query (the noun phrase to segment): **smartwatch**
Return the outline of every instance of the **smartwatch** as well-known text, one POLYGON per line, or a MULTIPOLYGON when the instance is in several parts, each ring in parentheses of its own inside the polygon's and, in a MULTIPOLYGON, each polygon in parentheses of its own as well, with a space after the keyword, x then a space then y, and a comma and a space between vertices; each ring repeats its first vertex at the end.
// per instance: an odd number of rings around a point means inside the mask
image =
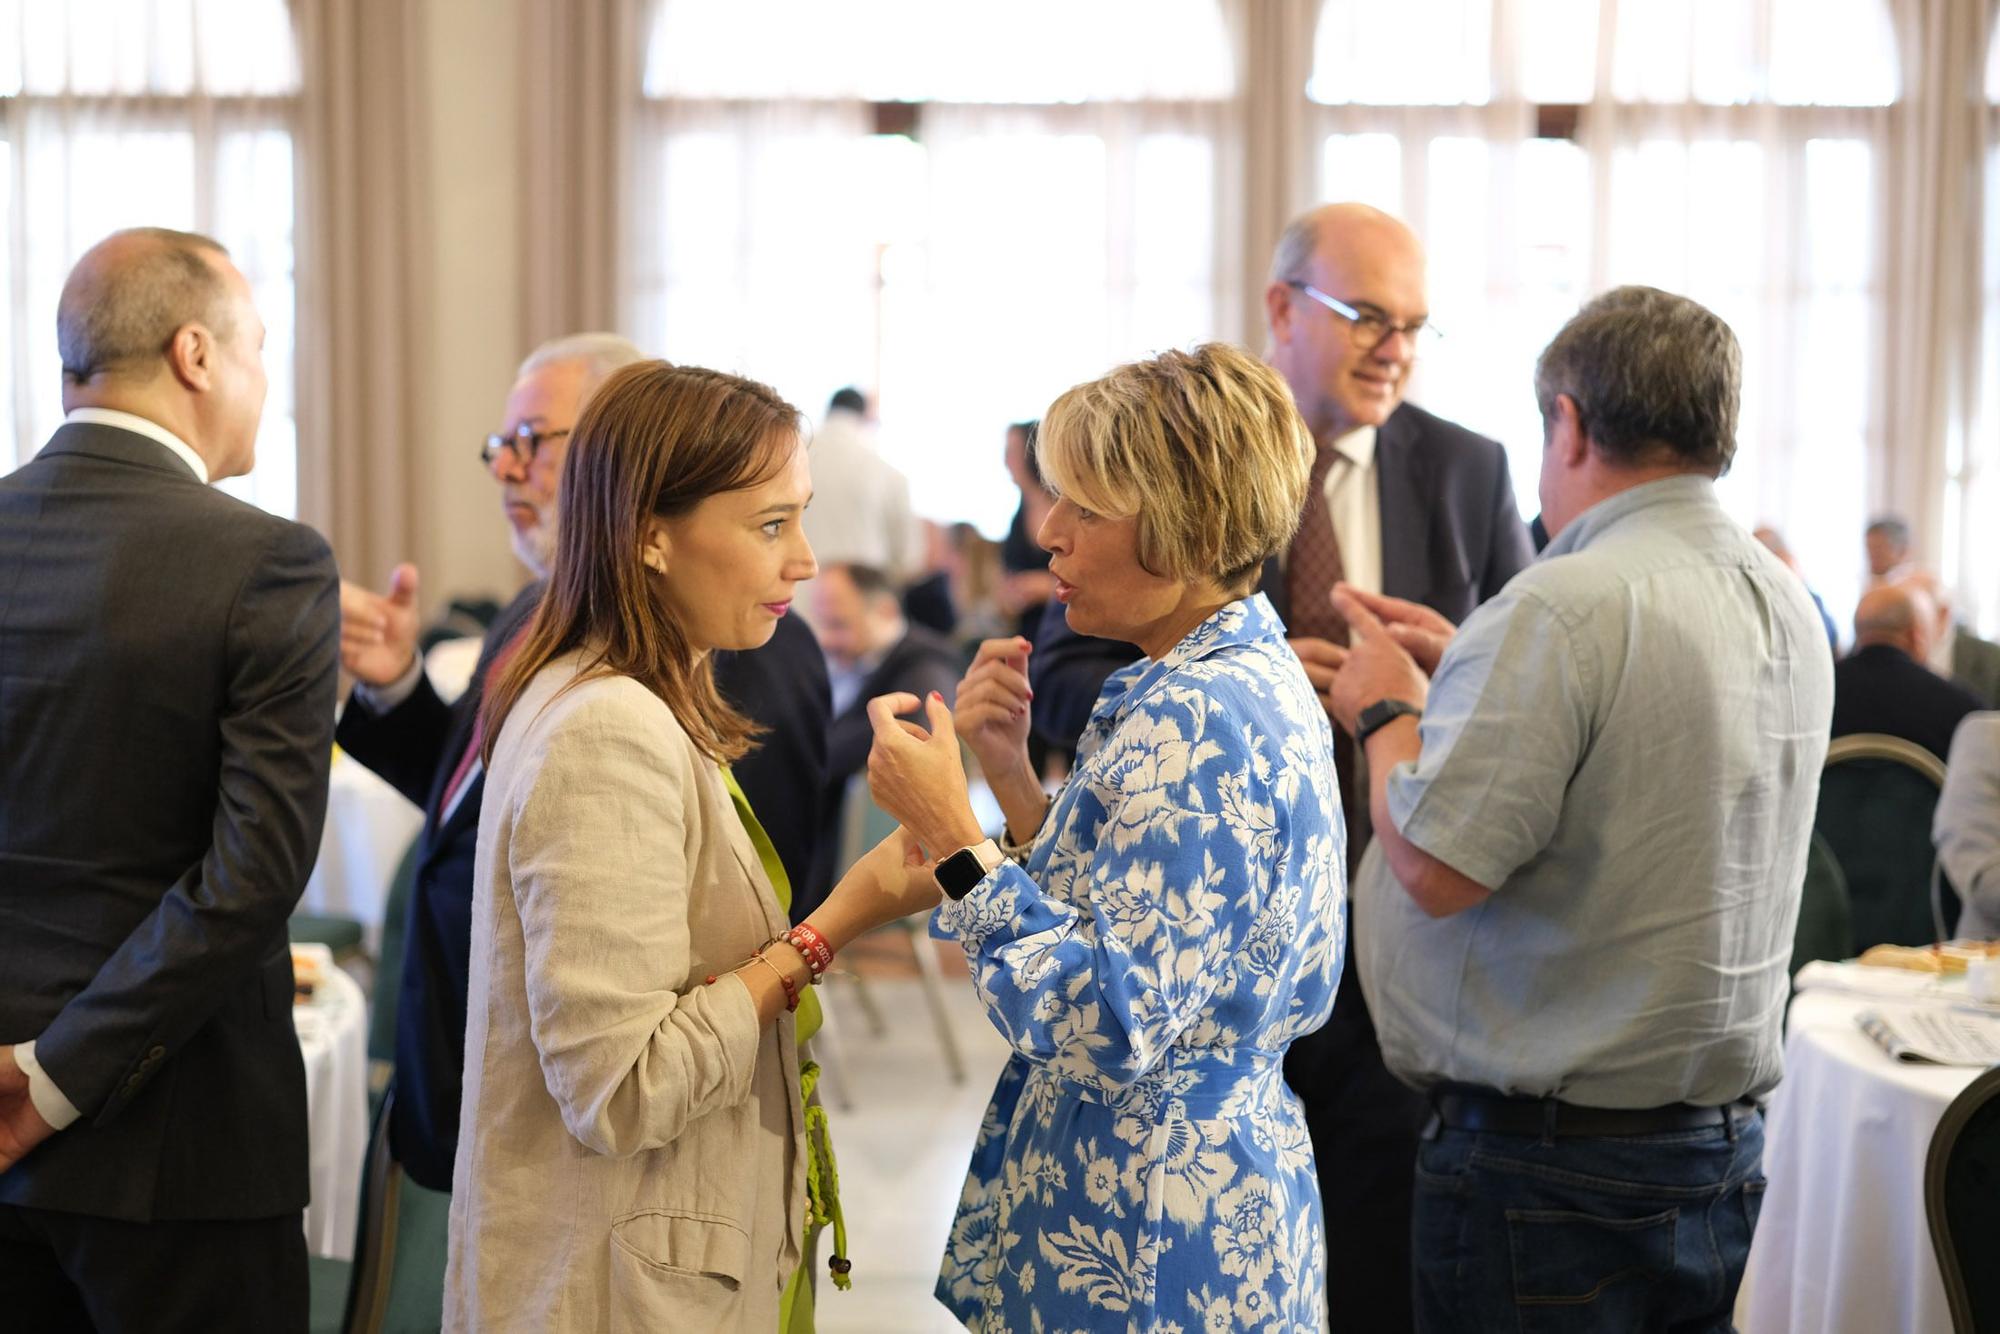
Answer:
POLYGON ((1382 699, 1359 712, 1354 738, 1356 747, 1363 747, 1370 736, 1384 726, 1402 716, 1422 717, 1423 710, 1418 706, 1407 701, 1398 699, 1382 699))
POLYGON ((961 899, 1004 862, 1004 858, 996 842, 989 838, 960 850, 941 860, 935 868, 935 877, 944 893, 953 900, 961 899))

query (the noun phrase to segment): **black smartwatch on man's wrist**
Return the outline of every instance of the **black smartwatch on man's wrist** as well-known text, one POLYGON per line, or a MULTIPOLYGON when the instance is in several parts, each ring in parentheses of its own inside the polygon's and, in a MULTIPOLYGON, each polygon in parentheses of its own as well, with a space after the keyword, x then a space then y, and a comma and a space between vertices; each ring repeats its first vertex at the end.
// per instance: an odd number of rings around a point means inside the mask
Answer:
POLYGON ((961 899, 980 883, 988 874, 1002 864, 1004 857, 995 841, 989 838, 959 850, 938 862, 934 874, 944 893, 953 900, 961 899))
POLYGON ((1419 706, 1407 701, 1398 699, 1382 699, 1362 710, 1358 715, 1354 739, 1357 748, 1363 747, 1370 736, 1381 728, 1399 717, 1410 716, 1421 718, 1423 710, 1419 706))

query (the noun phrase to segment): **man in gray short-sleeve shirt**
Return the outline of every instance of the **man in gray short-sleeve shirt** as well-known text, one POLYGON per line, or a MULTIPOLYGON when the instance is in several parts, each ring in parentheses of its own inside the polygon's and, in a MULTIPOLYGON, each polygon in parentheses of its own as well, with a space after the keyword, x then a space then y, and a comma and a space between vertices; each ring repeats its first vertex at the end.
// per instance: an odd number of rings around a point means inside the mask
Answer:
POLYGON ((1544 351, 1536 376, 1546 435, 1539 492, 1553 540, 1543 557, 1457 629, 1412 604, 1339 590, 1356 638, 1333 691, 1336 711, 1367 748, 1380 860, 1363 868, 1356 890, 1357 947, 1389 1068, 1432 1096, 1437 1115, 1419 1156, 1416 1199, 1419 1326, 1428 1329, 1512 1326, 1521 1307, 1582 1307, 1599 1328, 1727 1325, 1761 1191, 1761 1122, 1744 1104, 1778 1082, 1787 968, 1833 697, 1823 632, 1803 584, 1722 511, 1713 484, 1733 456, 1741 354, 1727 325, 1699 305, 1649 288, 1621 288, 1589 302, 1544 351))

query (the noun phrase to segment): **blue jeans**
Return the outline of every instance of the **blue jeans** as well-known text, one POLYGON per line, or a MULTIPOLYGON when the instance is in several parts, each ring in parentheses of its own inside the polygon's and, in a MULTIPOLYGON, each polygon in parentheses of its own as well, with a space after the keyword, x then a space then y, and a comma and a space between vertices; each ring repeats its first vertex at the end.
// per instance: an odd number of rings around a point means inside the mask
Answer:
POLYGON ((1430 1334, 1448 1331, 1616 1331, 1727 1331, 1764 1191, 1762 1115, 1733 1116, 1733 1126, 1620 1138, 1508 1136, 1438 1128, 1419 1146, 1413 1232, 1418 1330, 1430 1334))

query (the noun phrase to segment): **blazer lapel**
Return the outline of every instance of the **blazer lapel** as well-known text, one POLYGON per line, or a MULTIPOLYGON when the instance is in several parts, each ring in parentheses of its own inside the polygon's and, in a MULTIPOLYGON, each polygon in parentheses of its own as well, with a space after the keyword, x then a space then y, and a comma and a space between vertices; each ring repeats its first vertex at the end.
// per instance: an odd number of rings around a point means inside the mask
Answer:
POLYGON ((775 936, 789 927, 789 919, 778 902, 775 890, 764 870, 760 859, 718 769, 706 765, 713 794, 720 799, 724 816, 725 835, 732 853, 752 887, 765 921, 765 928, 769 936, 775 936))
POLYGON ((1413 418, 1399 407, 1378 430, 1376 457, 1382 552, 1383 593, 1421 603, 1430 592, 1429 529, 1430 519, 1428 464, 1412 426, 1413 418))

